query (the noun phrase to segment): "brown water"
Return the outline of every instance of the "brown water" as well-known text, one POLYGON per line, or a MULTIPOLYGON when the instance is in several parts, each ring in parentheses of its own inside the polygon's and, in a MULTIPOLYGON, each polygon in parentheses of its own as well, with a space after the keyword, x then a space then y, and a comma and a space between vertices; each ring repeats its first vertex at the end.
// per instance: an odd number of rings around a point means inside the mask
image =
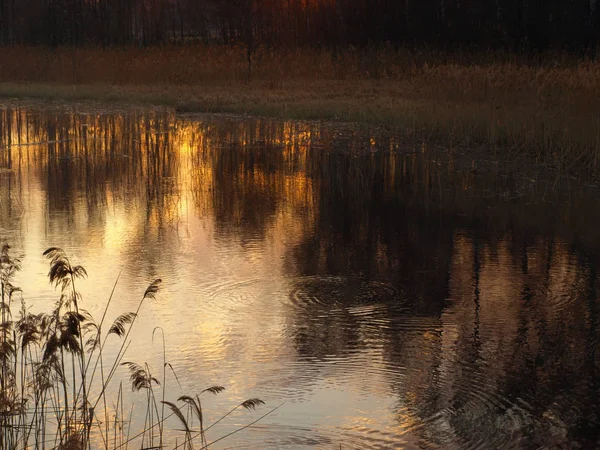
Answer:
MULTIPOLYGON (((409 146, 382 132, 353 131, 351 127, 218 116, 179 116, 165 110, 127 108, 110 110, 92 105, 50 106, 12 103, 0 110, 0 241, 10 243, 15 254, 23 254, 23 269, 17 280, 32 311, 49 311, 58 294, 47 282, 48 263, 41 254, 48 246, 60 246, 90 273, 88 279, 78 285, 86 308, 98 319, 118 275, 122 271, 109 318, 134 309, 148 283, 158 277, 164 280, 158 299, 145 303, 126 358, 162 370, 162 344, 151 336, 155 326, 163 327, 168 356, 182 387, 171 375, 166 394, 171 399, 220 383, 228 390, 204 401, 211 421, 248 397, 259 397, 267 403, 256 411, 236 413, 209 431, 209 441, 257 418, 280 403, 285 404, 253 426, 216 444, 213 448, 591 448, 600 445, 600 306, 599 301, 600 205, 595 187, 553 174, 492 162, 473 162, 458 154, 409 146)), ((127 395, 127 402, 144 403, 144 394, 127 395)), ((117 383, 128 378, 124 369, 117 373, 117 383)), ((134 427, 144 420, 134 409, 134 427)), ((183 433, 170 434, 181 442, 183 433)))

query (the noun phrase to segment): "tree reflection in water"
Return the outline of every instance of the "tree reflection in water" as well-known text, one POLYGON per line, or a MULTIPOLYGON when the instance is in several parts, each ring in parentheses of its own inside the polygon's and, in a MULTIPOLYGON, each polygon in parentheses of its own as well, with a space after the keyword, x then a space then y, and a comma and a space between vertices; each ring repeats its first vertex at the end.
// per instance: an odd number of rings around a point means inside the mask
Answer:
MULTIPOLYGON (((193 309, 188 300, 156 307, 155 313, 182 334, 182 325, 168 320, 173 309, 189 307, 190 322, 212 318, 221 338, 214 345, 230 358, 241 358, 235 348, 266 358, 258 384, 273 393, 308 401, 310 391, 323 383, 356 399, 393 397, 393 404, 372 409, 392 415, 393 422, 370 416, 378 438, 390 444, 411 435, 408 446, 475 447, 593 447, 599 440, 598 279, 598 213, 596 193, 563 178, 513 166, 489 163, 475 173, 464 156, 401 145, 389 134, 361 132, 342 126, 224 117, 181 117, 163 109, 110 111, 78 105, 68 108, 4 107, 0 116, 0 237, 29 252, 50 242, 78 250, 90 259, 117 258, 133 280, 159 276, 173 282, 173 290, 190 295, 195 284, 216 303, 193 309), (236 292, 220 298, 216 291, 231 282, 236 292), (268 331, 271 340, 255 342, 242 337, 259 336, 268 331), (258 268, 265 281, 250 278, 258 268)), ((364 419, 364 411, 341 411, 332 428, 309 417, 295 418, 315 435, 298 437, 293 431, 261 435, 262 442, 344 442, 346 428, 361 436, 365 429, 337 423, 345 418, 364 419)), ((197 356, 214 350, 206 343, 197 356)))

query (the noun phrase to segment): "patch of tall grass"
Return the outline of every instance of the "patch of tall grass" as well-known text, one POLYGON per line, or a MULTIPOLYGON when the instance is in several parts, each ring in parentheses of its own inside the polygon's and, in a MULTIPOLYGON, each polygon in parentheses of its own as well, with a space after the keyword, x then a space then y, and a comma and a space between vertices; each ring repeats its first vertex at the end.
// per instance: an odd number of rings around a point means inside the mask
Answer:
MULTIPOLYGON (((192 395, 182 395, 174 402, 166 399, 167 367, 173 368, 164 360, 161 380, 153 374, 149 365, 124 360, 130 341, 130 333, 145 302, 155 299, 161 280, 154 280, 144 292, 135 311, 122 314, 110 325, 104 322, 112 300, 114 289, 109 298, 100 321, 96 322, 85 309, 76 283, 88 274, 82 266, 72 264, 67 254, 61 248, 49 248, 44 254, 50 261, 49 280, 61 293, 51 312, 34 314, 29 311, 19 288, 12 283, 21 266, 21 260, 10 255, 9 246, 4 244, 0 254, 0 449, 83 449, 102 446, 107 449, 120 449, 141 441, 141 448, 161 448, 166 446, 165 425, 171 416, 178 420, 184 428, 183 442, 173 446, 188 449, 209 447, 206 431, 239 408, 253 409, 265 403, 256 397, 242 402, 210 426, 205 423, 201 400, 203 394, 217 394, 225 389, 221 386, 213 386, 192 395), (127 415, 124 405, 122 381, 116 391, 116 398, 108 399, 109 387, 121 365, 128 370, 133 391, 143 392, 146 398, 143 429, 131 435, 131 414, 127 415), (110 337, 112 346, 116 339, 120 340, 115 357, 109 361, 104 355, 110 337), (160 398, 155 390, 159 385, 162 391, 160 398), (13 313, 15 304, 19 309, 13 313)), ((257 420, 213 441, 218 441, 252 424, 257 420)))
POLYGON ((352 121, 393 127, 409 137, 436 141, 448 147, 477 147, 496 154, 531 157, 540 162, 568 169, 598 169, 600 145, 600 62, 579 61, 567 54, 549 54, 534 58, 505 54, 444 54, 382 48, 336 52, 305 49, 291 51, 262 49, 254 56, 252 81, 247 84, 244 49, 232 46, 182 46, 178 47, 112 49, 26 48, 12 47, 0 48, 0 96, 139 101, 171 105, 182 111, 245 113, 290 118, 352 121))

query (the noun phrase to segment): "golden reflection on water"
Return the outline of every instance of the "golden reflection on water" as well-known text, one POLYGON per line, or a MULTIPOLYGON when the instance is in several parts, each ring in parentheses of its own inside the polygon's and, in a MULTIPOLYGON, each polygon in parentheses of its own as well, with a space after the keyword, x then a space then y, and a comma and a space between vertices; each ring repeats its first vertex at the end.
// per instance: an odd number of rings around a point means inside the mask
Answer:
POLYGON ((112 111, 82 105, 37 108, 11 105, 0 111, 0 211, 0 238, 25 256, 19 280, 28 303, 45 310, 57 297, 46 281, 47 264, 40 254, 49 246, 61 246, 91 274, 80 286, 86 307, 98 318, 119 271, 124 270, 110 318, 133 308, 149 281, 159 276, 165 282, 158 300, 146 304, 129 353, 131 360, 162 366, 160 351, 150 338, 155 325, 165 329, 170 362, 177 368, 185 394, 218 382, 228 388, 224 396, 214 400, 217 411, 252 396, 289 403, 257 430, 232 442, 331 448, 346 443, 363 449, 381 446, 465 448, 486 442, 497 447, 590 444, 597 437, 598 363, 597 235, 592 226, 598 218, 595 194, 559 179, 546 178, 492 165, 480 173, 463 157, 432 153, 421 147, 403 150, 392 136, 318 124, 203 116, 182 118, 167 110, 130 108, 112 111))

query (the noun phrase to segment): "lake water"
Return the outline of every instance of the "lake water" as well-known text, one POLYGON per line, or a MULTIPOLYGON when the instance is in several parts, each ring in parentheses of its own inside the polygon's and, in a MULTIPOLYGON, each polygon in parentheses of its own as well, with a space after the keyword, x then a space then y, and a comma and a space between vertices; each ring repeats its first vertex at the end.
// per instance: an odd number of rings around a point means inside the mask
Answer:
MULTIPOLYGON (((278 405, 284 405, 249 428, 217 443, 210 448, 445 448, 592 448, 600 445, 600 304, 599 300, 600 198, 594 185, 521 165, 471 160, 462 154, 409 144, 384 131, 354 130, 351 126, 220 116, 181 116, 165 109, 103 107, 79 104, 66 106, 5 103, 0 112, 0 241, 10 243, 14 255, 23 255, 23 268, 16 280, 31 311, 49 311, 59 295, 47 280, 48 263, 41 253, 50 246, 59 246, 88 271, 88 278, 78 284, 84 307, 98 320, 120 272, 108 319, 135 309, 147 285, 157 277, 163 280, 158 296, 144 304, 125 360, 148 364, 162 378, 162 344, 153 328, 164 330, 167 359, 177 376, 167 373, 167 400, 220 384, 227 390, 203 401, 211 422, 245 399, 257 397, 266 402, 255 411, 237 411, 208 432, 209 442, 256 419, 278 405)), ((132 429, 143 424, 144 393, 127 393, 126 401, 135 404, 132 429)), ((126 369, 120 368, 112 385, 129 387, 126 369)), ((171 445, 184 433, 171 431, 171 445)), ((118 341, 106 353, 114 356, 118 341)))

